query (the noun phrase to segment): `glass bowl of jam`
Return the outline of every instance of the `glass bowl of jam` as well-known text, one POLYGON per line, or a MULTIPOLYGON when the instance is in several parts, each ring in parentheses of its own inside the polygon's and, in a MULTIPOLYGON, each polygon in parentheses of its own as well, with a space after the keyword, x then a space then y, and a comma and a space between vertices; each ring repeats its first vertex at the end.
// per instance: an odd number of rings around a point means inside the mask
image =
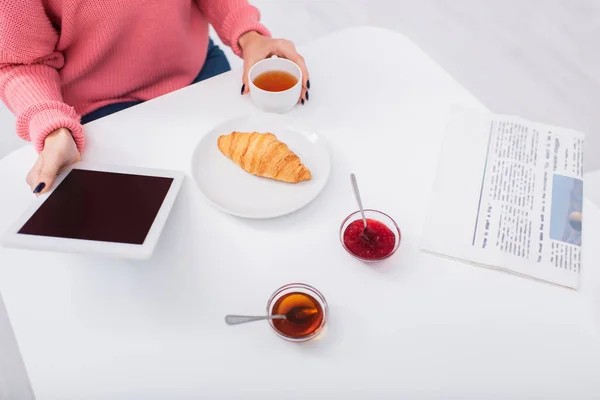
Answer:
POLYGON ((395 221, 388 215, 382 212, 370 209, 364 210, 367 221, 367 228, 365 229, 360 211, 357 211, 348 216, 343 222, 340 229, 340 239, 343 246, 349 254, 355 258, 365 262, 375 262, 383 260, 392 256, 397 250, 400 244, 401 238, 401 232, 395 221))
POLYGON ((296 313, 296 318, 289 319, 277 319, 269 320, 269 323, 277 335, 283 339, 295 342, 302 342, 310 340, 318 336, 325 326, 328 318, 328 305, 326 300, 322 294, 316 289, 309 285, 301 283, 293 283, 284 286, 275 291, 267 303, 267 315, 291 315, 288 313, 296 313))

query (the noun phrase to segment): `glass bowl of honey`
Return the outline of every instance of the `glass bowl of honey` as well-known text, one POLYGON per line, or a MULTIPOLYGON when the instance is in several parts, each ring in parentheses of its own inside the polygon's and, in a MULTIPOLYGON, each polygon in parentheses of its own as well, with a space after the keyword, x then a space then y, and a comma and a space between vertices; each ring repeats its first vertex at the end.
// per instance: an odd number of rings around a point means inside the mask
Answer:
POLYGON ((364 209, 365 217, 367 221, 367 227, 365 228, 360 211, 357 211, 349 215, 342 223, 340 229, 340 240, 345 250, 353 257, 364 262, 377 262, 391 257, 398 250, 401 240, 401 232, 395 221, 388 215, 380 211, 369 209, 364 209))
POLYGON ((275 319, 269 320, 269 323, 277 335, 286 340, 294 342, 303 342, 308 341, 318 336, 325 326, 328 318, 328 305, 324 296, 316 289, 309 285, 301 283, 293 283, 284 286, 276 290, 267 302, 267 315, 290 315, 290 313, 296 313, 297 318, 285 319, 275 319))

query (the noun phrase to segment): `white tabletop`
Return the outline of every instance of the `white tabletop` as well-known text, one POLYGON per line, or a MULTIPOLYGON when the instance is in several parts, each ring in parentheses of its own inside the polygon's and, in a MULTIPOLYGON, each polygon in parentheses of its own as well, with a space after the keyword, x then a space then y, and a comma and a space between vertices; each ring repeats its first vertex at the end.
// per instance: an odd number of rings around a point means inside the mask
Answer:
MULTIPOLYGON (((201 198, 191 178, 186 179, 153 259, 138 262, 0 248, 0 288, 37 399, 145 399, 238 398, 391 398, 531 398, 597 398, 600 394, 600 274, 591 269, 600 257, 600 247, 589 245, 600 240, 600 210, 586 200, 586 233, 581 290, 577 292, 424 254, 418 248, 422 220, 433 180, 449 105, 483 106, 405 37, 381 29, 359 28, 337 33, 301 48, 311 72, 311 102, 287 114, 314 127, 330 144, 333 160, 332 178, 321 196, 306 208, 287 217, 265 221, 240 220, 217 211, 201 198), (227 313, 261 313, 270 294, 281 285, 298 281, 312 284, 325 294, 331 310, 328 330, 319 340, 302 345, 282 341, 262 322, 229 328, 222 320, 227 313), (350 259, 338 241, 339 224, 355 207, 348 176, 351 171, 358 175, 365 204, 393 215, 404 233, 401 248, 393 258, 376 268, 350 259)), ((200 137, 217 123, 240 114, 256 112, 249 99, 239 96, 240 72, 234 71, 93 123, 86 128, 89 139, 86 161, 189 170, 191 152, 200 137)), ((18 150, 0 162, 0 177, 3 187, 0 227, 2 232, 32 200, 23 178, 36 156, 31 148, 18 150)))
POLYGON ((600 170, 594 171, 589 173, 584 176, 585 182, 585 196, 592 201, 595 205, 600 207, 600 170))

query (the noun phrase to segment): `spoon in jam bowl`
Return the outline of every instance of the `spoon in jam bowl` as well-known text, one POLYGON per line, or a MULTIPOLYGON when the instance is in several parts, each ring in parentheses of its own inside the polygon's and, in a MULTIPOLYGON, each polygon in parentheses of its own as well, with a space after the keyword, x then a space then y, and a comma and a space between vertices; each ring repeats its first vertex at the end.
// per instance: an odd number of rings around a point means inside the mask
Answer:
POLYGON ((364 228, 361 234, 361 238, 369 243, 370 238, 367 232, 367 221, 364 210, 355 174, 351 172, 351 182, 353 189, 355 198, 357 203, 359 207, 363 222, 364 228))
POLYGON ((290 309, 286 314, 282 315, 254 316, 232 315, 226 315, 225 320, 228 325, 235 325, 262 320, 286 319, 293 324, 302 324, 306 322, 306 320, 319 312, 316 308, 304 306, 298 306, 290 309))

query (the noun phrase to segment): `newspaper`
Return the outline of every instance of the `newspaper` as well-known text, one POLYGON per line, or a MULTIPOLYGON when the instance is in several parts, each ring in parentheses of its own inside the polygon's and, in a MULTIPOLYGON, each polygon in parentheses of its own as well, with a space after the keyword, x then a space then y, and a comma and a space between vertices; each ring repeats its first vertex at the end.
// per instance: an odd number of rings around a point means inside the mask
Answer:
POLYGON ((422 249, 441 255, 512 272, 576 289, 580 270, 583 205, 583 155, 584 135, 579 132, 528 121, 518 117, 488 114, 456 109, 451 113, 429 215, 425 225, 422 249))

